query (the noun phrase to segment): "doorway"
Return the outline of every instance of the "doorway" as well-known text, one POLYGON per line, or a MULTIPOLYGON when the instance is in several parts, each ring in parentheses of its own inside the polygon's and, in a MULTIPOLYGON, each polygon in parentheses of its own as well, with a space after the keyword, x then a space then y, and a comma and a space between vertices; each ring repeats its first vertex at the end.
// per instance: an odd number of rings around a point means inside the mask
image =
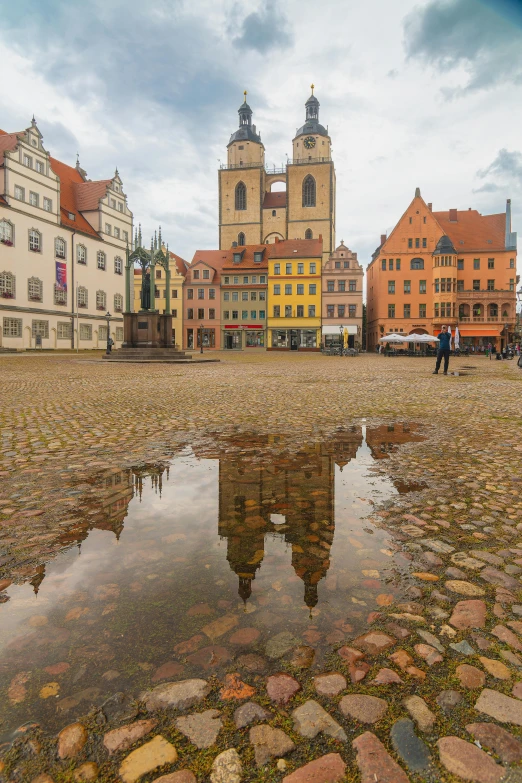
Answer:
POLYGON ((290 344, 291 350, 298 350, 299 344, 298 330, 291 330, 290 337, 290 344))

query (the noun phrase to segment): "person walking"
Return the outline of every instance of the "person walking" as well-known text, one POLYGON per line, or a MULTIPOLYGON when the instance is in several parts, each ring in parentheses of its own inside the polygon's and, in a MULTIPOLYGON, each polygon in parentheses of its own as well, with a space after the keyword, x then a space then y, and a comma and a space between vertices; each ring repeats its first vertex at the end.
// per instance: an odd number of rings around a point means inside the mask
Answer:
POLYGON ((442 331, 437 336, 439 344, 435 369, 432 374, 438 374, 443 357, 444 359, 444 375, 448 375, 448 370, 451 345, 451 336, 446 326, 442 326, 442 331))

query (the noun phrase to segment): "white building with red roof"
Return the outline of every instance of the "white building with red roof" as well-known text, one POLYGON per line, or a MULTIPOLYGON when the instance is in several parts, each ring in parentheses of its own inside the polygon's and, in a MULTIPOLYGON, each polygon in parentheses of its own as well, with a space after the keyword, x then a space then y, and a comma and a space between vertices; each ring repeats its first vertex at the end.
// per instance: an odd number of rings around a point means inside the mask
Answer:
POLYGON ((72 167, 51 157, 43 145, 43 138, 34 119, 25 131, 13 133, 0 132, 0 347, 22 350, 38 347, 45 349, 93 349, 105 347, 107 338, 107 310, 111 315, 111 334, 118 348, 123 339, 124 273, 126 247, 132 243, 133 214, 129 209, 118 170, 110 179, 90 181, 78 162, 72 167))

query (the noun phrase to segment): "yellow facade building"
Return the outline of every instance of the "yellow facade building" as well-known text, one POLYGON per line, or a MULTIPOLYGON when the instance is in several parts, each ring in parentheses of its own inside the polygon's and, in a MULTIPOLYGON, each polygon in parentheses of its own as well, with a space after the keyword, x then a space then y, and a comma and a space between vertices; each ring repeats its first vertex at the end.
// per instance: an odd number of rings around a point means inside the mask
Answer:
POLYGON ((219 172, 219 248, 228 251, 235 242, 239 245, 272 244, 278 239, 317 239, 321 234, 323 238, 323 263, 335 248, 336 176, 331 154, 331 140, 328 129, 319 123, 319 102, 313 92, 305 104, 306 112, 304 124, 297 130, 292 142, 292 158, 280 167, 267 168, 265 164, 265 150, 260 134, 252 122, 252 110, 245 100, 239 110, 239 129, 233 133, 227 146, 227 162, 220 165, 219 172))
POLYGON ((322 237, 310 240, 277 240, 271 250, 268 262, 268 310, 267 329, 268 333, 267 346, 269 350, 320 351, 321 342, 321 275, 323 251, 322 237))
MULTIPOLYGON (((169 251, 171 281, 170 301, 172 317, 172 336, 174 345, 182 346, 183 326, 183 285, 188 265, 184 259, 169 251)), ((161 313, 165 313, 166 291, 166 271, 161 268, 155 268, 155 308, 161 313)), ((141 308, 141 302, 140 298, 142 282, 142 269, 134 269, 134 294, 133 311, 138 312, 141 308)))

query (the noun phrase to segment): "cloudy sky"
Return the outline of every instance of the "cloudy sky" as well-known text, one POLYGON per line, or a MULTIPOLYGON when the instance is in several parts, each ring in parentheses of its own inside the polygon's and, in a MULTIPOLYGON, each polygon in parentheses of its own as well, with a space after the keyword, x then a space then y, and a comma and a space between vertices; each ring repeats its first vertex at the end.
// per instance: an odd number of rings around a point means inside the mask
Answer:
POLYGON ((238 124, 237 111, 245 88, 265 145, 267 165, 281 164, 304 117, 304 105, 314 81, 321 105, 320 120, 329 126, 337 175, 337 232, 366 265, 382 233, 390 230, 407 206, 417 185, 436 209, 475 207, 482 213, 504 211, 506 198, 512 197, 514 213, 514 229, 522 236, 522 3, 518 0, 315 0, 77 0, 21 0, 3 5, 0 32, 3 89, 0 94, 0 127, 10 132, 26 128, 34 112, 50 153, 74 165, 77 150, 90 179, 107 178, 118 166, 136 221, 141 221, 147 236, 160 223, 171 248, 189 261, 196 249, 218 247, 217 162, 226 159, 226 143, 238 124))

